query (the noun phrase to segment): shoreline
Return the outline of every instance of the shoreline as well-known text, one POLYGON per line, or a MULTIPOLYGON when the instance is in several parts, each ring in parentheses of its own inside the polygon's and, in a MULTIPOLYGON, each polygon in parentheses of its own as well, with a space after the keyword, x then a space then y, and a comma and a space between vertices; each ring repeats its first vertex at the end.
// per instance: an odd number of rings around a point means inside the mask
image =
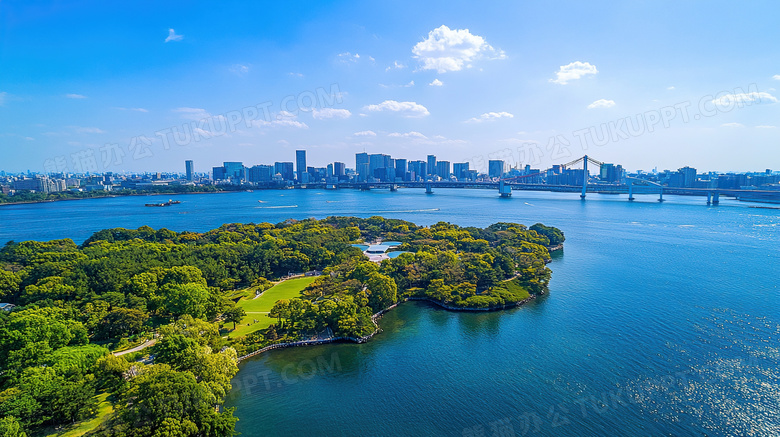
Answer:
POLYGON ((527 298, 517 302, 500 306, 483 308, 457 307, 450 306, 436 300, 424 297, 408 297, 372 315, 371 319, 375 326, 375 330, 372 333, 362 337, 333 337, 324 339, 312 340, 305 340, 294 342, 273 344, 237 358, 237 364, 245 360, 259 355, 270 350, 297 347, 311 346, 344 342, 349 342, 357 344, 361 344, 365 343, 377 334, 382 331, 377 321, 386 313, 401 304, 411 301, 426 302, 452 312, 487 312, 507 310, 520 307, 540 296, 544 296, 546 292, 539 295, 532 295, 527 298))
POLYGON ((140 193, 130 194, 108 195, 91 197, 73 198, 53 199, 30 201, 0 203, 0 207, 15 205, 27 205, 34 204, 51 203, 65 201, 75 201, 90 200, 112 198, 143 196, 166 196, 198 194, 222 194, 244 192, 240 190, 229 190, 225 191, 202 191, 173 193, 140 193))

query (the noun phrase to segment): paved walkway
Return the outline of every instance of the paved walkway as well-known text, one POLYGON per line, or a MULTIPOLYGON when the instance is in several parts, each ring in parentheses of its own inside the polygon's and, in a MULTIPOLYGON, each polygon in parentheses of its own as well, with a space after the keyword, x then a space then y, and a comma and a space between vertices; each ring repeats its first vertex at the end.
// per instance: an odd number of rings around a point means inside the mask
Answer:
POLYGON ((120 356, 131 353, 139 351, 144 349, 155 344, 156 343, 156 339, 151 339, 153 340, 149 340, 142 344, 133 348, 129 349, 119 352, 114 353, 115 356, 120 356))

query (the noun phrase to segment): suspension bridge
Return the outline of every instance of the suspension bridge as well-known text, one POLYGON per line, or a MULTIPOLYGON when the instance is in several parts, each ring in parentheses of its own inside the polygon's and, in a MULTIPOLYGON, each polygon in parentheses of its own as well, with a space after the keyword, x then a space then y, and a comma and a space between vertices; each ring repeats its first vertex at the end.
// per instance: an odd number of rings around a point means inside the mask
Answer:
POLYGON ((487 189, 497 190, 501 198, 511 198, 513 191, 536 191, 580 193, 580 198, 584 201, 589 193, 627 195, 627 201, 635 201, 635 195, 657 195, 658 202, 664 202, 664 194, 706 197, 706 205, 719 205, 720 196, 734 197, 740 199, 758 196, 773 196, 780 203, 780 191, 754 190, 711 188, 689 188, 664 186, 656 182, 634 177, 625 177, 625 183, 591 183, 589 175, 589 165, 601 170, 604 163, 586 155, 577 159, 560 165, 560 170, 582 170, 582 176, 577 184, 554 184, 531 182, 540 180, 549 174, 545 171, 499 179, 495 181, 456 181, 452 180, 391 182, 343 182, 336 184, 310 183, 299 186, 299 188, 320 188, 333 189, 348 188, 365 190, 378 189, 389 189, 396 192, 398 188, 422 188, 429 194, 434 194, 435 189, 456 188, 487 189))

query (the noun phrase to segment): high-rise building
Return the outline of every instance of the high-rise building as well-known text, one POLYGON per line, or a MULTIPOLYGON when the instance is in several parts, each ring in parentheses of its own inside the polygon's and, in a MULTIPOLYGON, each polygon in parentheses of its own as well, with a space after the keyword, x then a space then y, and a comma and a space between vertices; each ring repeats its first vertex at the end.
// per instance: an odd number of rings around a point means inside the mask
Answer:
POLYGON ((449 179, 451 172, 450 161, 437 161, 436 164, 436 172, 435 174, 443 179, 449 179))
POLYGON ((333 175, 340 178, 344 176, 345 176, 345 169, 346 171, 345 163, 341 162, 334 162, 333 165, 333 175))
POLYGON ((304 182, 304 175, 307 171, 306 158, 306 150, 296 150, 296 173, 299 184, 300 183, 304 182))
POLYGON ((396 178, 401 178, 402 180, 406 180, 407 166, 407 160, 405 159, 395 159, 395 174, 396 178))
POLYGON ((256 165, 252 167, 247 169, 247 181, 254 183, 270 182, 273 175, 274 167, 269 165, 256 165))
POLYGON ((366 152, 356 153, 356 167, 355 169, 358 174, 358 178, 362 181, 366 181, 369 175, 369 156, 366 152))
POLYGON ((467 179, 468 175, 469 167, 469 163, 468 162, 464 163, 453 163, 453 173, 458 180, 463 180, 467 179))
POLYGON ((191 181, 193 181, 194 177, 194 162, 191 160, 186 160, 185 163, 186 180, 191 181))
POLYGON ((291 162, 275 162, 274 167, 274 174, 280 174, 283 180, 290 181, 294 180, 295 176, 293 168, 294 168, 294 164, 291 162))
POLYGON ((427 158, 427 171, 428 171, 427 175, 432 175, 430 176, 436 175, 437 167, 437 163, 436 156, 434 155, 428 155, 427 158))
POLYGON ((678 170, 682 174, 683 182, 683 187, 690 188, 694 187, 697 177, 697 169, 686 166, 678 170))
POLYGON ((235 182, 239 182, 246 179, 245 174, 245 170, 244 166, 242 162, 224 162, 223 166, 225 170, 225 178, 231 180, 235 182))
POLYGON ((417 160, 419 161, 410 161, 408 164, 408 169, 410 176, 410 181, 416 181, 417 179, 424 180, 428 174, 427 169, 427 163, 424 161, 417 160))
POLYGON ((501 178, 505 171, 505 164, 503 160, 489 160, 488 173, 489 178, 501 178))
POLYGON ((386 180, 387 176, 387 169, 391 168, 391 158, 389 155, 381 154, 372 154, 368 156, 369 158, 369 164, 368 173, 369 177, 377 178, 381 180, 386 180))
POLYGON ((218 167, 213 167, 212 170, 212 174, 213 180, 217 181, 218 180, 225 180, 227 179, 225 167, 224 166, 220 166, 218 167))

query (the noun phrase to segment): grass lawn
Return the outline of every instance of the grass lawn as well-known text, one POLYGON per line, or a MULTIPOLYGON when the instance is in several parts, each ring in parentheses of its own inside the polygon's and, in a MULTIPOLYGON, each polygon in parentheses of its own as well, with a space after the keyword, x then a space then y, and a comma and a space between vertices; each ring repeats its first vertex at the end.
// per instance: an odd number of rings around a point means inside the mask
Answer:
MULTIPOLYGON (((247 314, 240 324, 237 325, 235 330, 230 331, 229 337, 233 338, 246 335, 261 329, 265 329, 276 321, 267 316, 274 304, 279 300, 300 297, 302 290, 308 285, 316 279, 316 277, 301 277, 282 282, 265 291, 260 297, 256 298, 249 297, 239 300, 237 305, 245 310, 247 314), (258 322, 254 323, 255 318, 258 322)), ((232 328, 232 323, 227 323, 223 326, 228 329, 232 328)))
POLYGON ((113 406, 107 399, 109 393, 104 393, 96 396, 99 402, 96 417, 78 423, 72 428, 59 432, 49 433, 46 437, 79 437, 96 428, 106 419, 109 414, 113 412, 113 406))

